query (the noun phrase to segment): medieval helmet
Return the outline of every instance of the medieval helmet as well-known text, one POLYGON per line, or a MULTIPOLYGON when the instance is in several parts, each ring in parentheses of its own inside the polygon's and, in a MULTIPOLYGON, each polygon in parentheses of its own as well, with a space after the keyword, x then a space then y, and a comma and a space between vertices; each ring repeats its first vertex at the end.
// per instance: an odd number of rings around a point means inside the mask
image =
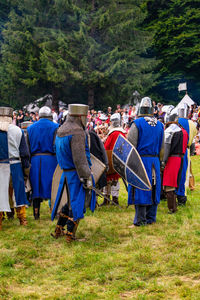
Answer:
POLYGON ((0 116, 12 117, 13 115, 13 108, 9 107, 0 107, 0 116))
POLYGON ((181 104, 178 108, 178 117, 181 118, 188 118, 189 107, 188 106, 186 103, 181 104))
POLYGON ((168 115, 168 119, 166 116, 166 123, 169 122, 173 122, 177 121, 178 117, 178 112, 176 106, 175 108, 173 107, 170 111, 168 115))
POLYGON ((52 112, 51 110, 48 106, 44 106, 40 108, 39 113, 39 118, 43 118, 52 119, 52 112))
POLYGON ((120 114, 119 113, 115 113, 111 116, 110 120, 114 128, 115 127, 119 127, 120 125, 120 114))
POLYGON ((147 97, 143 97, 145 98, 142 98, 140 105, 139 104, 138 115, 139 117, 146 116, 153 116, 153 110, 151 98, 147 97))
POLYGON ((170 116, 171 112, 174 108, 174 106, 172 105, 166 105, 162 110, 162 112, 166 113, 165 114, 164 118, 164 122, 166 123, 170 122, 170 116))
POLYGON ((70 116, 79 117, 81 118, 82 125, 85 127, 87 123, 87 116, 89 107, 88 105, 80 104, 69 104, 68 109, 68 113, 70 116))

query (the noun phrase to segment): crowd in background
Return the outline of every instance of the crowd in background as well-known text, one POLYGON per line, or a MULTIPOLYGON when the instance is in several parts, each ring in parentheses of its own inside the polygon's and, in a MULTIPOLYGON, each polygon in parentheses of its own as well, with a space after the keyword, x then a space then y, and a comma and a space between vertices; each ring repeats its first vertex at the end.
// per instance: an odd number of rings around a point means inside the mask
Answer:
MULTIPOLYGON (((116 108, 108 107, 106 111, 96 111, 92 109, 88 111, 88 117, 87 130, 94 130, 104 142, 108 133, 110 125, 110 118, 113 113, 119 113, 121 120, 121 125, 128 135, 129 129, 132 123, 137 117, 137 106, 132 105, 127 105, 122 108, 120 104, 117 104, 116 108)), ((197 125, 198 133, 194 140, 195 148, 193 154, 200 155, 200 106, 197 106, 197 103, 191 106, 188 117, 190 119, 197 125)), ((18 112, 16 110, 13 114, 13 123, 21 128, 21 123, 28 121, 33 123, 39 121, 39 116, 38 112, 30 112, 24 111, 20 109, 18 112)), ((62 126, 67 114, 67 108, 63 107, 60 108, 58 114, 53 108, 52 111, 53 121, 62 126)), ((165 112, 161 111, 164 105, 160 103, 152 102, 154 109, 154 117, 163 123, 165 122, 165 112)))

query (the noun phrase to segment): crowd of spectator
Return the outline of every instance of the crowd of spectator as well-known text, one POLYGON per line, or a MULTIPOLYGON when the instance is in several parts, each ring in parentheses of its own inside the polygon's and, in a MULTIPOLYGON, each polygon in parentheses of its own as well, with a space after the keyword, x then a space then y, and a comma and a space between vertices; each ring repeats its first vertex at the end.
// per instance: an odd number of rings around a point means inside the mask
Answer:
MULTIPOLYGON (((127 105, 123 108, 119 103, 116 108, 108 107, 106 111, 97 111, 93 109, 88 111, 88 117, 87 130, 94 130, 104 142, 106 139, 110 125, 110 118, 113 113, 119 113, 121 120, 121 125, 128 135, 129 129, 132 123, 137 117, 137 106, 132 105, 127 105)), ((192 120, 197 125, 198 133, 194 140, 195 148, 194 154, 200 155, 200 105, 199 107, 195 104, 190 107, 188 118, 192 120)), ((18 112, 16 110, 13 114, 13 123, 21 128, 21 123, 28 121, 33 123, 39 121, 39 116, 38 112, 30 112, 24 111, 20 109, 18 112)), ((66 117, 67 113, 67 108, 62 107, 64 108, 60 108, 58 113, 52 108, 52 113, 53 121, 62 125, 66 117)), ((160 103, 153 101, 152 104, 154 108, 154 117, 163 123, 164 123, 165 112, 162 110, 164 105, 160 103)))

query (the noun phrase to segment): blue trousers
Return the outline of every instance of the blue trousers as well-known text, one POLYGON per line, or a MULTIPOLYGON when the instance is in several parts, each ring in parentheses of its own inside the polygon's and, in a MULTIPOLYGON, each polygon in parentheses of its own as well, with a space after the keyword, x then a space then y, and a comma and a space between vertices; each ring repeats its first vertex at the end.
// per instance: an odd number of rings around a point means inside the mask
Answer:
POLYGON ((155 190, 156 192, 155 186, 153 186, 152 193, 152 205, 135 205, 135 215, 133 223, 135 226, 139 226, 144 225, 151 224, 156 222, 157 206, 158 206, 155 202, 155 190))

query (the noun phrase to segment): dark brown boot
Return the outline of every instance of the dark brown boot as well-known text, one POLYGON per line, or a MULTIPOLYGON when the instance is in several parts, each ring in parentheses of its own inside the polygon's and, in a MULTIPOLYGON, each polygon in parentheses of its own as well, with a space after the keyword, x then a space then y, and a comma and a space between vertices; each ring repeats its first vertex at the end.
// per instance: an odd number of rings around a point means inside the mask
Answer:
POLYGON ((75 236, 79 222, 79 220, 75 221, 77 222, 74 222, 75 225, 73 231, 73 238, 75 241, 76 237, 75 236))
POLYGON ((170 191, 166 193, 167 201, 168 205, 169 213, 175 213, 177 210, 176 195, 174 191, 170 191))
POLYGON ((73 232, 71 232, 67 231, 66 235, 66 239, 67 243, 71 243, 74 239, 73 236, 73 232))
POLYGON ((60 225, 56 225, 55 232, 50 234, 52 235, 51 236, 55 238, 55 239, 59 239, 57 238, 61 237, 65 235, 64 230, 64 228, 60 225))
POLYGON ((119 205, 118 197, 113 196, 112 199, 112 200, 114 203, 115 204, 119 205))
POLYGON ((14 208, 11 208, 11 212, 6 212, 8 220, 9 219, 10 221, 10 219, 14 219, 14 215, 15 213, 14 208))
POLYGON ((103 198, 105 199, 104 200, 102 204, 100 204, 100 207, 103 206, 109 205, 109 200, 107 200, 110 199, 110 196, 108 196, 106 197, 109 199, 103 198))

